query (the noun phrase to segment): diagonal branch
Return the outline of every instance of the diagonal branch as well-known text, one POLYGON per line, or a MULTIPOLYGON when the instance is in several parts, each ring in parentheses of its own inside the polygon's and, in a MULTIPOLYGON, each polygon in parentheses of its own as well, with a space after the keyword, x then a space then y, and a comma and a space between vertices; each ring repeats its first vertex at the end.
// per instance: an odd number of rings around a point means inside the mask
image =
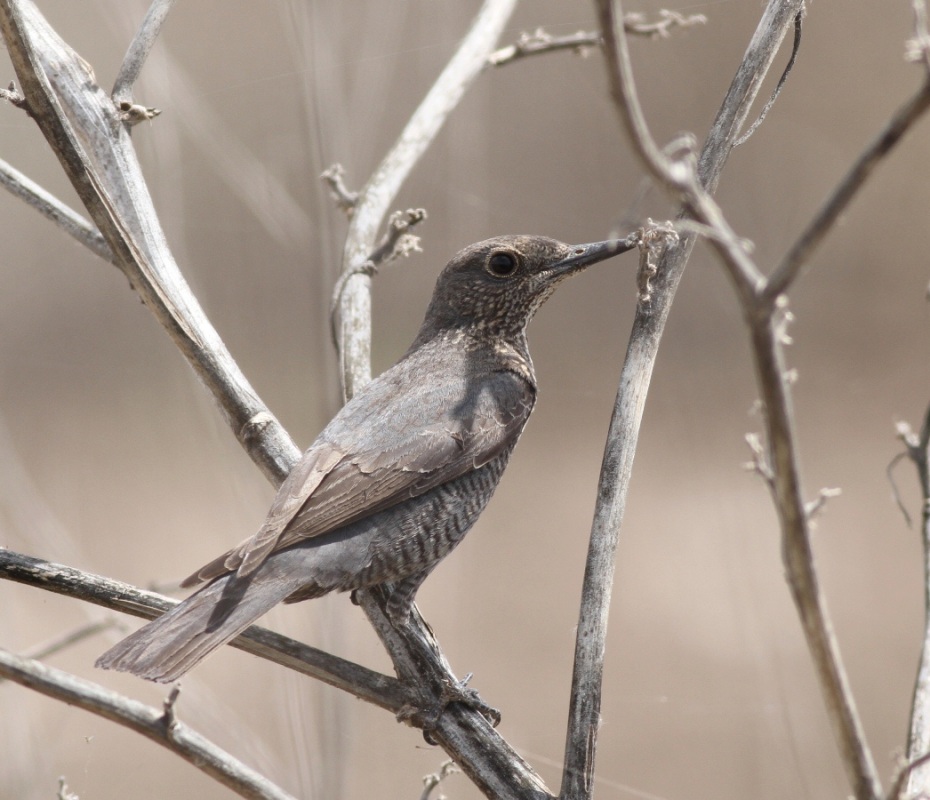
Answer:
POLYGON ((153 1, 127 51, 113 86, 111 97, 116 105, 131 102, 133 86, 139 75, 147 57, 159 34, 162 26, 175 0, 153 0, 153 1))
MULTIPOLYGON (((812 238, 802 237, 801 245, 791 252, 771 283, 764 278, 707 192, 708 141, 696 171, 689 158, 670 158, 652 141, 636 97, 625 39, 616 24, 620 3, 601 0, 600 6, 608 43, 609 76, 615 101, 640 157, 671 193, 680 197, 691 216, 709 231, 709 240, 723 263, 741 301, 752 342, 757 379, 764 406, 772 472, 772 486, 782 531, 787 578, 815 665, 831 721, 855 795, 861 800, 873 800, 881 796, 881 787, 846 676, 816 572, 810 538, 808 509, 803 500, 788 376, 784 361, 782 316, 786 302, 780 293, 789 285, 809 251, 862 182, 874 164, 876 153, 888 151, 920 113, 925 101, 918 96, 900 112, 852 170, 853 178, 844 183, 809 229, 812 238)), ((787 10, 790 4, 771 3, 769 9, 787 10)))
POLYGON ((339 353, 344 396, 348 399, 370 379, 371 312, 370 277, 361 269, 375 247, 379 231, 395 197, 412 169, 435 137, 451 112, 456 108, 464 93, 481 72, 516 4, 516 0, 485 0, 469 31, 456 52, 412 116, 398 139, 360 192, 353 209, 343 253, 342 271, 349 274, 340 304, 339 353))
MULTIPOLYGON (((620 381, 604 455, 583 586, 577 636, 561 798, 590 798, 594 769, 596 737, 600 719, 603 660, 614 564, 645 399, 664 327, 679 283, 696 238, 692 232, 684 234, 677 246, 669 247, 659 262, 650 303, 638 305, 620 381)), ((698 160, 698 177, 708 193, 714 190, 733 143, 747 117, 782 40, 799 9, 801 0, 788 3, 772 0, 766 8, 714 122, 698 160)), ((630 120, 623 102, 623 87, 619 80, 617 39, 623 37, 617 22, 623 19, 622 11, 607 0, 597 2, 601 28, 607 40, 606 55, 611 90, 624 114, 624 125, 645 128, 645 124, 630 120)), ((650 153, 665 159, 655 146, 650 153)), ((634 147, 643 146, 634 136, 634 147)))
POLYGON ((930 77, 926 77, 917 92, 896 111, 882 130, 860 155, 771 275, 765 290, 765 297, 770 302, 787 290, 797 277, 815 249, 828 233, 854 197, 884 157, 891 152, 917 120, 930 106, 930 77))
MULTIPOLYGON (((111 100, 97 86, 89 66, 60 39, 29 0, 0 0, 0 25, 31 110, 121 267, 219 402, 238 439, 273 483, 278 484, 298 460, 297 447, 248 385, 203 314, 169 253, 128 135, 111 100)), ((346 250, 346 269, 369 256, 386 209, 408 173, 481 68, 516 0, 486 0, 471 31, 363 192, 353 218, 346 250)), ((452 757, 490 793, 499 798, 549 797, 540 779, 475 710, 457 703, 448 709, 437 725, 437 737, 452 757)), ((367 377, 370 328, 368 282, 355 275, 348 283, 342 315, 343 344, 350 343, 343 362, 352 366, 347 383, 349 391, 367 377), (361 310, 365 322, 359 329, 347 324, 361 310)), ((437 648, 419 653, 433 664, 429 684, 408 672, 406 691, 421 695, 420 707, 442 703, 445 689, 454 681, 437 648)), ((382 638, 396 664, 414 659, 410 644, 383 634, 382 638)), ((420 621, 419 632, 428 639, 428 627, 420 621)))
POLYGON ((0 158, 0 185, 40 212, 66 233, 101 258, 111 263, 116 263, 112 251, 104 238, 89 221, 5 161, 0 158))
MULTIPOLYGON (((395 679, 258 626, 253 626, 231 642, 231 646, 307 675, 395 713, 412 702, 412 694, 395 679)), ((153 619, 172 607, 177 601, 124 583, 69 567, 0 548, 0 578, 92 603, 99 606, 146 619, 153 619)))
POLYGON ((123 125, 119 110, 97 83, 92 69, 50 26, 31 0, 0 0, 0 27, 30 112, 51 146, 122 271, 207 386, 211 388, 237 438, 270 479, 280 482, 300 455, 296 446, 248 383, 187 286, 168 247, 133 148, 127 127, 123 125))
POLYGON ((0 649, 0 675, 48 696, 106 718, 139 733, 176 754, 243 797, 252 800, 295 800, 292 796, 178 720, 174 712, 174 700, 169 698, 163 710, 156 709, 106 689, 99 685, 36 661, 0 649))

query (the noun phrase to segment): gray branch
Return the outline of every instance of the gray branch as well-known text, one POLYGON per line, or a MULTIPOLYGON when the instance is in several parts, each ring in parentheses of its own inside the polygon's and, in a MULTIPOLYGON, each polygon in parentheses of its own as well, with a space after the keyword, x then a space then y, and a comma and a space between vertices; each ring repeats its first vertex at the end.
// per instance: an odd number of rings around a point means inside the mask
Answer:
POLYGON ((371 331, 371 279, 362 268, 376 244, 378 233, 398 191, 465 92, 481 72, 516 4, 516 0, 486 0, 456 52, 412 116, 398 139, 360 192, 353 209, 343 253, 342 272, 350 275, 342 293, 339 314, 339 350, 344 397, 349 398, 371 378, 370 357, 371 331))
POLYGON ((13 194, 37 210, 74 239, 108 262, 116 264, 112 251, 104 238, 89 221, 5 161, 0 158, 0 184, 13 194))
MULTIPOLYGON (((621 18, 620 3, 600 0, 599 6, 606 39, 611 90, 620 115, 642 162, 672 194, 683 200, 685 211, 710 233, 709 239, 724 265, 740 299, 751 338, 756 374, 764 407, 774 498, 782 530, 787 577, 820 681, 828 711, 854 793, 859 800, 875 800, 881 796, 881 787, 856 709, 817 576, 810 540, 808 508, 803 500, 788 376, 784 361, 782 327, 779 316, 785 313, 782 291, 786 290, 813 248, 864 181, 877 159, 889 151, 927 106, 921 92, 896 115, 883 134, 866 151, 788 256, 769 281, 762 275, 712 199, 707 174, 710 137, 698 164, 686 152, 674 158, 660 150, 651 137, 637 98, 625 39, 616 21, 621 18)), ((784 25, 801 10, 800 3, 772 2, 767 13, 780 14, 784 25)))
MULTIPOLYGON (((58 155, 66 171, 120 266, 218 401, 239 440, 273 483, 278 484, 300 457, 296 446, 248 385, 194 299, 168 251, 127 132, 112 101, 97 86, 89 66, 60 39, 29 0, 0 0, 0 24, 31 112, 58 155)), ((346 268, 369 256, 386 209, 414 164, 480 70, 516 0, 487 0, 469 34, 363 192, 350 227, 346 268)), ((494 730, 480 713, 456 703, 435 722, 435 738, 480 786, 495 797, 550 797, 540 779, 494 730)), ((449 686, 456 682, 437 647, 413 650, 413 644, 391 637, 379 629, 395 663, 430 663, 429 681, 413 670, 399 670, 407 684, 387 702, 382 693, 366 698, 397 711, 397 694, 404 696, 401 708, 440 708, 449 686)), ((354 365, 348 387, 359 385, 357 377, 367 378, 370 328, 368 287, 350 279, 343 308, 343 340, 351 343, 345 363, 354 365), (361 310, 366 322, 346 337, 347 319, 361 310)), ((147 608, 168 607, 136 593, 140 605, 132 613, 154 616, 147 608)), ((43 576, 37 584, 59 592, 60 586, 43 576)), ((332 674, 358 666, 335 661, 332 674)), ((429 639, 428 627, 420 621, 418 637, 429 639)), ((91 599, 85 584, 73 596, 91 599)), ((343 688, 357 693, 359 687, 348 678, 343 688)), ((367 613, 377 615, 377 604, 371 599, 367 613)), ((239 643, 257 637, 254 627, 239 643)), ((334 658, 316 651, 313 657, 334 658)), ((126 586, 130 594, 140 591, 126 586)))
POLYGON ((908 426, 899 425, 899 434, 905 445, 905 453, 916 468, 922 497, 921 530, 924 560, 924 579, 923 583, 925 611, 924 636, 913 693, 906 756, 910 769, 901 777, 897 791, 889 796, 895 800, 903 788, 909 798, 930 795, 930 769, 922 768, 930 751, 930 406, 927 407, 919 435, 912 432, 908 426))
POLYGON ((106 689, 99 685, 36 661, 0 649, 0 675, 24 686, 68 704, 73 705, 129 728, 168 749, 243 797, 252 800, 295 800, 292 796, 178 720, 173 711, 173 702, 163 710, 156 709, 106 689))
POLYGON ((129 103, 132 98, 133 85, 137 80, 146 59, 159 34, 162 26, 175 0, 153 0, 151 5, 128 49, 116 78, 111 94, 114 104, 129 103))
MULTIPOLYGON (((591 796, 600 708, 604 648, 615 558, 644 405, 661 338, 673 299, 697 236, 687 231, 676 246, 669 247, 657 265, 650 302, 638 306, 622 371, 604 455, 584 579, 575 653, 571 702, 560 798, 573 799, 591 796)), ((709 193, 715 189, 733 143, 746 120, 782 40, 802 2, 770 1, 766 8, 709 133, 698 162, 698 177, 709 193)), ((602 29, 608 39, 606 54, 611 90, 620 108, 624 105, 618 70, 617 21, 623 19, 622 11, 607 0, 597 2, 602 29)))
POLYGON ((299 450, 246 380, 190 291, 168 247, 119 108, 97 84, 92 68, 54 31, 30 0, 0 0, 0 27, 31 115, 49 142, 98 229, 109 246, 115 262, 174 341, 203 382, 210 387, 238 440, 269 478, 279 483, 299 456, 299 450))
MULTIPOLYGON (((231 646, 294 670, 348 692, 359 698, 395 713, 412 702, 412 694, 395 679, 258 626, 252 626, 231 642, 231 646)), ((92 603, 99 606, 146 619, 152 619, 174 606, 178 601, 118 581, 0 548, 0 578, 92 603)))

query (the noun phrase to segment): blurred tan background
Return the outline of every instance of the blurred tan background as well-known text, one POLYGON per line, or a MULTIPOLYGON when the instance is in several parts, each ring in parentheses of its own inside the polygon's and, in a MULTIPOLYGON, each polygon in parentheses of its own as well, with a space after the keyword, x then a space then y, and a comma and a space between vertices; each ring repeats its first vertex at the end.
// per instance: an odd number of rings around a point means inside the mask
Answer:
MULTIPOLYGON (((346 226, 316 178, 332 161, 344 164, 351 187, 364 182, 453 51, 479 4, 454 0, 393 2, 201 0, 176 4, 135 96, 165 113, 133 134, 173 251, 208 314, 256 389, 302 446, 308 445, 336 408, 338 391, 326 312, 346 226)), ((650 393, 618 559, 598 760, 598 798, 844 797, 849 793, 783 577, 774 512, 760 480, 744 471, 744 434, 760 427, 746 342, 733 293, 706 247, 699 245, 678 295, 650 393)), ((204 390, 117 270, 90 255, 18 201, 2 193, 0 336, 0 545, 142 585, 176 579, 247 535, 260 523, 273 491, 236 444, 204 390)), ((895 420, 918 422, 928 401, 927 303, 930 121, 925 121, 873 178, 792 293, 796 401, 807 494, 829 485, 844 489, 819 521, 815 544, 839 639, 876 761, 887 779, 904 742, 912 679, 922 631, 921 548, 892 502, 884 468, 897 451, 895 420)), ((502 733, 558 790, 578 597, 601 453, 633 309, 635 256, 593 270, 562 288, 533 322, 530 339, 541 386, 539 405, 494 502, 465 543, 426 583, 418 598, 456 670, 503 712, 502 733)), ((422 254, 386 268, 374 284, 375 370, 384 369, 405 349, 421 319, 436 273, 458 247, 496 234, 526 232, 586 243, 645 216, 667 218, 674 210, 656 189, 634 206, 642 177, 607 98, 601 58, 561 54, 522 62, 482 75, 407 183, 396 206, 428 208, 422 254)), ((762 267, 774 264, 855 155, 918 84, 920 73, 902 60, 912 23, 907 0, 814 2, 796 70, 765 124, 730 160, 718 194, 734 228, 753 241, 762 267)), ((184 679, 180 716, 301 798, 418 797, 422 776, 439 768, 444 754, 379 710, 238 652, 225 651, 184 679)), ((7 683, 0 686, 0 799, 53 798, 59 774, 83 800, 229 797, 229 792, 140 736, 7 683)), ((710 21, 665 41, 636 41, 632 49, 646 110, 660 142, 686 129, 703 138, 757 22, 762 3, 733 0, 679 6, 710 21)), ((108 88, 146 2, 46 0, 38 3, 108 88)), ((272 612, 266 623, 383 671, 390 667, 360 612, 343 595, 272 612)), ((23 651, 103 613, 33 589, 0 583, 0 646, 23 651)), ((36 127, 23 113, 0 108, 0 155, 70 203, 78 203, 36 127)), ((540 26, 557 35, 594 27, 590 3, 524 0, 503 41, 540 26)), ((119 635, 113 631, 52 658, 51 663, 157 705, 167 690, 92 669, 93 659, 119 635)), ((912 514, 920 513, 915 478, 905 464, 896 473, 912 514)), ((442 786, 456 800, 479 795, 458 775, 442 786)), ((661 4, 644 0, 628 9, 656 13, 661 4)), ((0 82, 14 77, 4 56, 0 82)))

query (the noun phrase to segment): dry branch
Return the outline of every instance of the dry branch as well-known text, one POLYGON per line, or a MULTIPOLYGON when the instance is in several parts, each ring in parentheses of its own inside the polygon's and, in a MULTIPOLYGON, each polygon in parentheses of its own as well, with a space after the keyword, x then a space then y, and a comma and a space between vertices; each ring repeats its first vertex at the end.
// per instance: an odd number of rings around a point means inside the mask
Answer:
MULTIPOLYGON (((685 232, 678 244, 667 249, 658 264, 649 304, 639 303, 622 371, 604 454, 582 592, 582 600, 576 642, 571 700, 560 798, 565 800, 591 797, 602 686, 603 659, 615 558, 646 396, 662 333, 679 283, 696 238, 693 232, 685 232)), ((782 40, 800 6, 801 0, 789 3, 772 0, 767 5, 701 151, 697 168, 699 179, 709 193, 714 190, 733 143, 745 121, 782 40)), ((614 23, 624 18, 622 11, 608 0, 600 0, 597 4, 601 28, 607 40, 606 55, 611 91, 622 108, 622 88, 617 82, 617 47, 613 40, 623 34, 614 23)))
MULTIPOLYGON (((411 694, 395 679, 260 627, 252 626, 230 645, 317 679, 395 713, 411 702, 411 694)), ((178 601, 108 578, 0 548, 0 578, 24 584, 146 619, 152 619, 175 605, 178 601)))
POLYGON ((0 649, 0 675, 15 682, 58 700, 78 707, 132 729, 171 751, 242 796, 251 800, 296 800, 266 778, 240 762, 176 718, 172 701, 161 711, 106 689, 99 685, 41 663, 0 649))

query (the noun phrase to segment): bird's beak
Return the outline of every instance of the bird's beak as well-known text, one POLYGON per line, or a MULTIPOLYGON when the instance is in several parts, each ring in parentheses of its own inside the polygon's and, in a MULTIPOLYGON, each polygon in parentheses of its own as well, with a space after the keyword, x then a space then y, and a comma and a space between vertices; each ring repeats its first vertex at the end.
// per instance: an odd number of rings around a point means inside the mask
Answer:
POLYGON ((632 249, 638 245, 638 234, 632 234, 624 239, 617 239, 573 246, 569 255, 551 267, 552 272, 556 274, 565 274, 573 272, 632 249))

